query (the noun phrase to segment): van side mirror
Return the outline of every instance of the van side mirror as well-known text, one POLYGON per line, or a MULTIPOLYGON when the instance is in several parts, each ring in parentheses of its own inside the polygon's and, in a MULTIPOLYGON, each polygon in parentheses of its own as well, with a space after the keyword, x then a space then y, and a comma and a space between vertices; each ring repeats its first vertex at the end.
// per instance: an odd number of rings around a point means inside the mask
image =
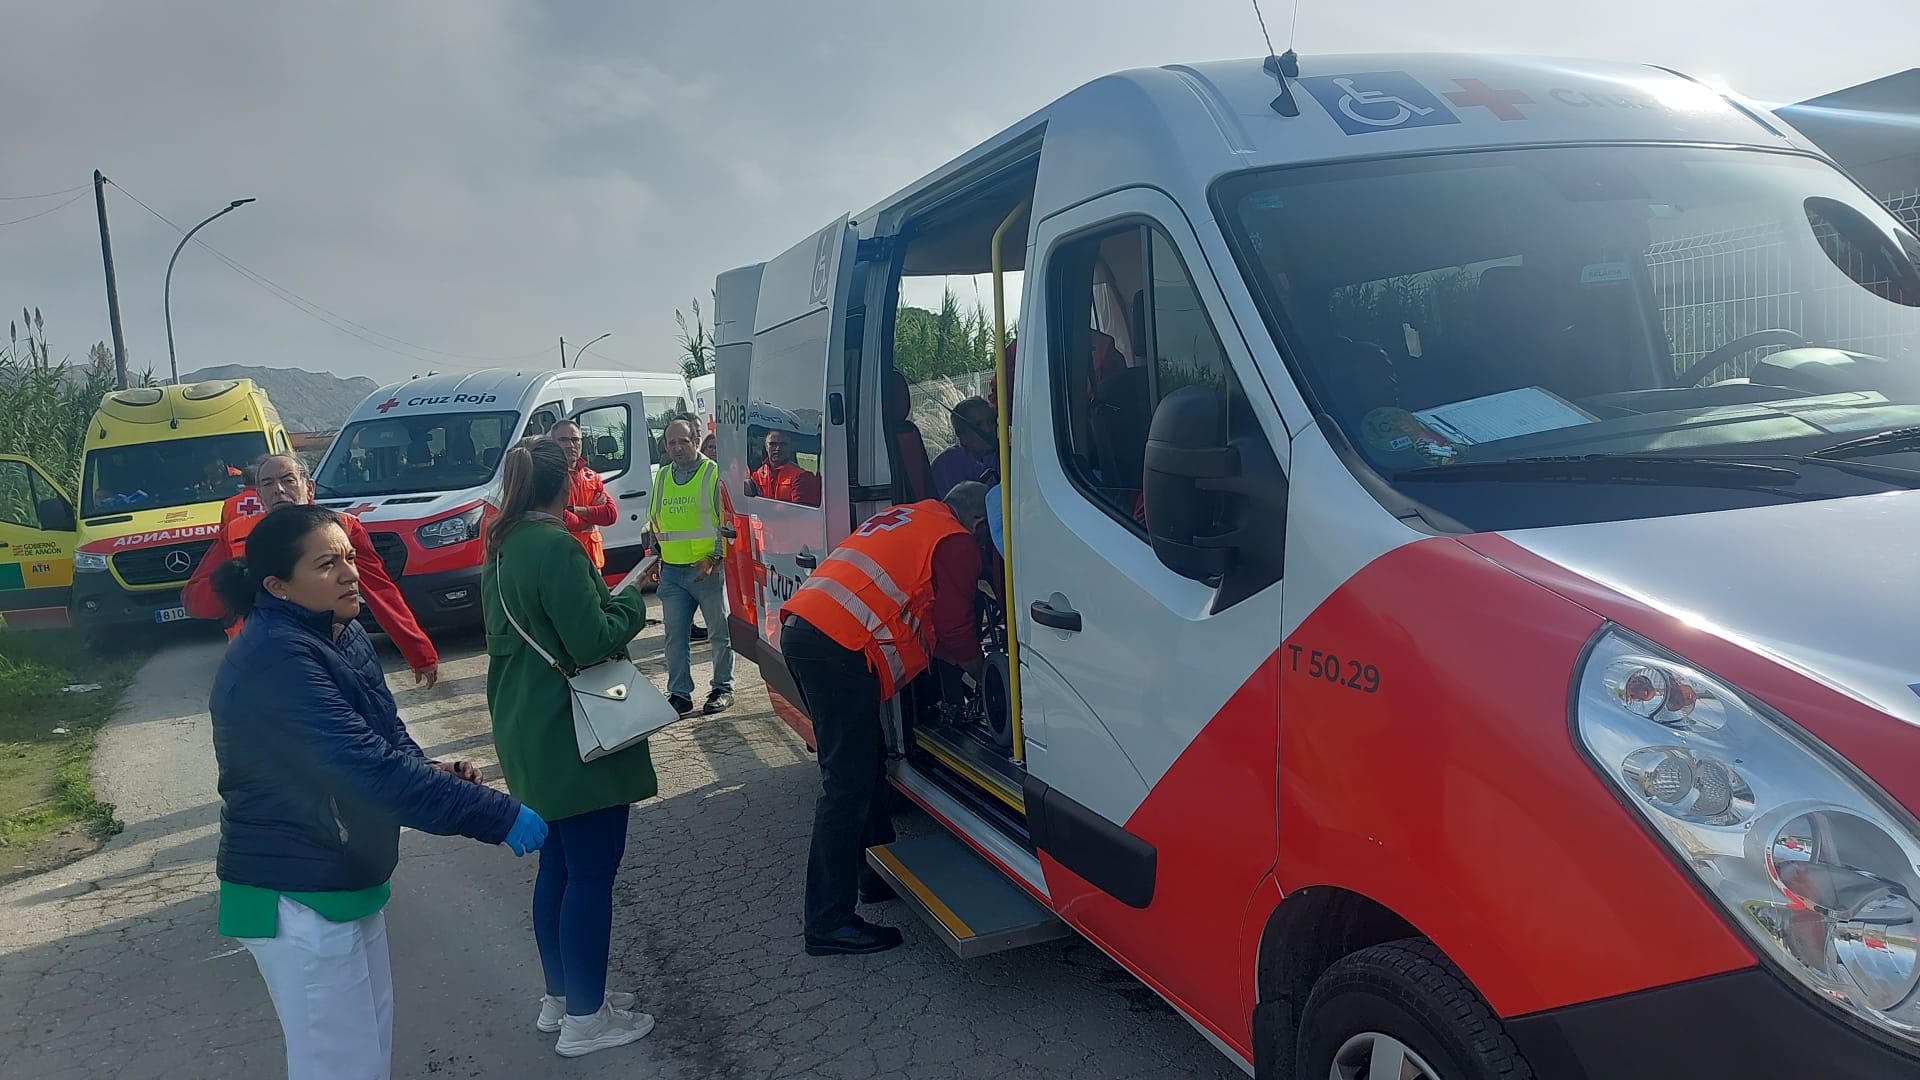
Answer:
POLYGON ((41 501, 37 508, 37 515, 43 530, 53 532, 68 532, 78 529, 74 508, 63 499, 51 498, 41 501))
POLYGON ((1146 447, 1144 489, 1145 514, 1150 543, 1158 559, 1175 574, 1219 588, 1214 610, 1224 609, 1280 580, 1283 572, 1288 481, 1268 443, 1257 427, 1247 423, 1248 434, 1234 435, 1229 424, 1230 401, 1225 389, 1195 385, 1169 393, 1154 411, 1146 447))

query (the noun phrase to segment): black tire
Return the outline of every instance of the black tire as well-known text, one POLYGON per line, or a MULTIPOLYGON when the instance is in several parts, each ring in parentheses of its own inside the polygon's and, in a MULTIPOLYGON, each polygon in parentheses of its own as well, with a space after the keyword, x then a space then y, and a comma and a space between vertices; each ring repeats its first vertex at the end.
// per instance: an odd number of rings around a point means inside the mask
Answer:
MULTIPOLYGON (((1326 971, 1316 983, 1304 1008, 1296 1050, 1296 1080, 1337 1080, 1350 1074, 1334 1069, 1338 1058, 1346 1068, 1369 1052, 1367 1036, 1391 1038, 1413 1053, 1426 1069, 1405 1074, 1428 1080, 1533 1080, 1534 1074, 1486 1002, 1438 948, 1423 939, 1412 939, 1371 947, 1343 958, 1326 971)), ((1364 1080, 1368 1073, 1363 1067, 1357 1075, 1364 1080)))

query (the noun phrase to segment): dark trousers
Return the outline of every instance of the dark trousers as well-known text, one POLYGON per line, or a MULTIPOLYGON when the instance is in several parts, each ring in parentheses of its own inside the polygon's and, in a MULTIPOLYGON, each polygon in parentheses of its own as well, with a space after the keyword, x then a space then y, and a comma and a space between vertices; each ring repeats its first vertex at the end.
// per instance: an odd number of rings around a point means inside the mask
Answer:
POLYGON ((596 1014, 603 1003, 609 957, 613 882, 626 846, 630 807, 620 805, 550 822, 548 838, 540 850, 533 905, 534 928, 548 995, 566 998, 568 1014, 581 1018, 596 1014))
POLYGON ((818 760, 822 773, 822 791, 816 803, 804 898, 804 931, 809 936, 826 935, 849 924, 854 919, 865 848, 892 842, 895 837, 884 780, 885 757, 879 685, 862 654, 843 647, 806 622, 795 618, 784 627, 781 642, 786 664, 797 685, 814 728, 818 760))

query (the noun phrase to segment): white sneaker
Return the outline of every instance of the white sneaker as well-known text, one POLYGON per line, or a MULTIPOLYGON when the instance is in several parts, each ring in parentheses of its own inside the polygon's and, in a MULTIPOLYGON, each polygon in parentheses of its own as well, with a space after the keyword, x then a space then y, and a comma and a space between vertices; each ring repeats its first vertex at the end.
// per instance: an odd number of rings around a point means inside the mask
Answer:
POLYGON ((594 1016, 585 1020, 569 1015, 563 1018, 556 1050, 563 1057, 579 1057, 602 1050, 628 1045, 645 1037, 655 1026, 654 1018, 647 1014, 618 1009, 609 1002, 594 1016))
MULTIPOLYGON (((541 1033, 552 1034, 561 1031, 562 1021, 566 1014, 565 998, 548 995, 542 995, 541 1007, 536 1026, 541 1033)), ((610 991, 605 993, 605 1002, 618 1010, 631 1011, 636 999, 633 993, 610 991)))

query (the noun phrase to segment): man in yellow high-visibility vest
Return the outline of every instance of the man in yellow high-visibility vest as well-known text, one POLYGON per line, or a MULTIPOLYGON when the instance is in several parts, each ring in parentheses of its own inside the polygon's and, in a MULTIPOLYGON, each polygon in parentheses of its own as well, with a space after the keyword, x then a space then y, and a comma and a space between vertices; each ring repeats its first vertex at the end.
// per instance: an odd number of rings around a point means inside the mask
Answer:
POLYGON ((695 712, 690 655, 694 612, 698 608, 709 632, 713 664, 710 690, 700 711, 711 715, 732 707, 733 661, 724 605, 724 516, 718 466, 699 453, 699 439, 692 422, 675 419, 662 436, 667 460, 656 472, 648 517, 659 557, 658 590, 666 632, 669 700, 683 716, 695 712))

